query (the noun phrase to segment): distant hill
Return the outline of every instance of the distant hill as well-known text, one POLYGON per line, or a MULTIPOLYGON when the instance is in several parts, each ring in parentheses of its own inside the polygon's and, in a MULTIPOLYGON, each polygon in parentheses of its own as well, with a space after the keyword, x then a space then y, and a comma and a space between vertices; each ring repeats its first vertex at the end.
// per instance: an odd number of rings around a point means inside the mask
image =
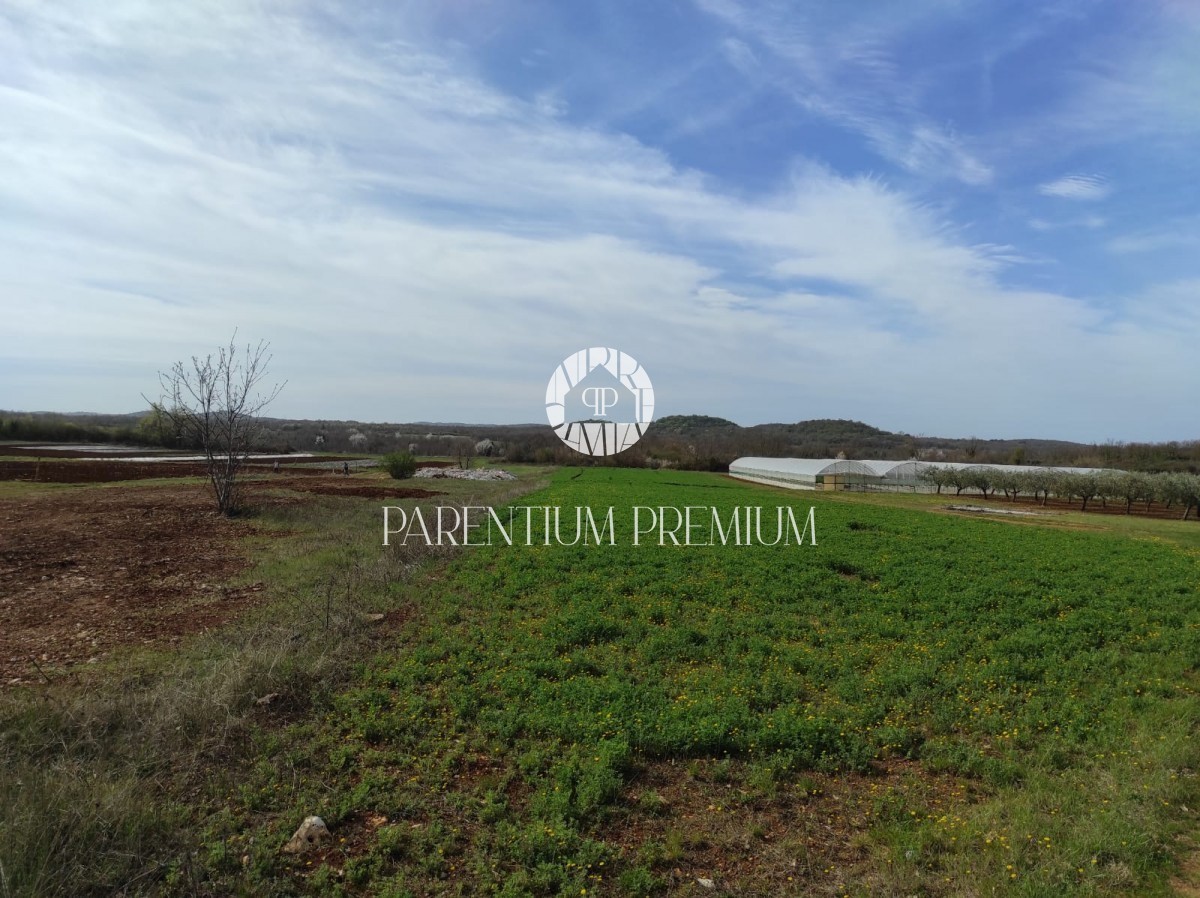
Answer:
POLYGON ((1066 441, 1028 439, 1024 440, 933 437, 886 431, 859 421, 842 419, 815 419, 791 424, 763 424, 747 428, 747 432, 760 434, 765 440, 783 446, 780 454, 804 457, 835 457, 841 452, 851 458, 904 459, 916 457, 938 460, 976 460, 994 463, 1047 463, 1052 459, 1061 463, 1065 459, 1081 459, 1094 456, 1097 446, 1066 441))
MULTIPOLYGON (((633 449, 602 462, 584 459, 566 449, 546 423, 495 425, 423 422, 391 423, 332 420, 261 419, 264 429, 261 448, 276 451, 390 452, 399 449, 426 455, 452 456, 470 452, 479 440, 490 439, 502 445, 508 460, 572 464, 585 463, 647 464, 722 470, 738 456, 803 457, 901 460, 913 457, 934 461, 973 461, 981 463, 1056 464, 1148 470, 1200 471, 1200 441, 1169 443, 1088 444, 1046 439, 979 439, 972 437, 934 437, 886 431, 860 421, 845 419, 817 419, 788 423, 768 423, 744 427, 724 418, 699 414, 665 416, 656 420, 633 449)), ((148 412, 121 414, 0 412, 0 440, 146 443, 150 435, 137 425, 148 412)))
POLYGON ((789 424, 768 423, 747 428, 752 433, 770 434, 801 444, 827 444, 842 447, 839 451, 846 451, 845 446, 896 448, 908 437, 902 434, 894 434, 855 420, 837 419, 815 419, 789 424))
POLYGON ((699 431, 729 428, 740 429, 739 425, 727 419, 704 415, 670 415, 655 420, 652 425, 655 430, 670 433, 684 434, 699 431))

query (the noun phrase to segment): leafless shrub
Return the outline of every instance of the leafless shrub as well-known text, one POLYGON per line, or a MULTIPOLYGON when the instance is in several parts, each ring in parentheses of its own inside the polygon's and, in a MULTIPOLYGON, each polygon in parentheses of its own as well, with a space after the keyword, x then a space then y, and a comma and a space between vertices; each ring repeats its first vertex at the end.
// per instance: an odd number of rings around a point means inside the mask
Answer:
POLYGON ((161 399, 152 405, 186 441, 199 446, 205 457, 209 479, 219 511, 227 515, 235 513, 240 505, 238 474, 261 431, 258 416, 284 387, 280 383, 262 393, 257 390, 266 376, 271 358, 268 344, 261 341, 253 349, 249 344, 239 353, 235 333, 228 345, 205 357, 193 356, 189 364, 177 361, 168 372, 160 372, 161 399))

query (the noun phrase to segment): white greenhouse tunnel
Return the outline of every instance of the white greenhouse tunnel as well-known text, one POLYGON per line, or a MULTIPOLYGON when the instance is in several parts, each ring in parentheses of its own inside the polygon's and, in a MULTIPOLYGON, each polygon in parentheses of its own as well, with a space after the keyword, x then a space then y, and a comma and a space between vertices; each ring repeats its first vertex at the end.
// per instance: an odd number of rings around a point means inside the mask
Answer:
POLYGON ((998 472, 1022 472, 1039 471, 1076 474, 1120 473, 1107 469, 1024 465, 978 464, 974 463, 880 460, 866 460, 742 457, 730 463, 729 474, 738 479, 795 489, 826 490, 850 490, 887 489, 934 492, 934 485, 922 479, 922 473, 932 468, 951 469, 985 469, 998 472))

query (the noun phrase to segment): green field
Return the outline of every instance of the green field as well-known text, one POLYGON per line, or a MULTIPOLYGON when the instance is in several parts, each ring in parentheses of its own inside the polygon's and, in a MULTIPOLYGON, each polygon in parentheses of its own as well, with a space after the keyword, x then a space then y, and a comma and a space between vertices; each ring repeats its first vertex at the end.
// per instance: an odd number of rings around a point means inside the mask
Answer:
MULTIPOLYGON (((1154 522, 1149 531, 1052 526, 945 514, 937 501, 782 492, 705 474, 595 468, 556 471, 549 485, 518 503, 567 507, 704 506, 816 506, 817 546, 506 546, 478 547, 424 560, 380 547, 381 503, 346 499, 266 513, 268 522, 293 534, 263 547, 259 571, 280 595, 316 595, 324 572, 353 560, 358 586, 402 621, 384 637, 365 641, 331 688, 284 715, 255 718, 226 762, 188 780, 186 808, 178 785, 166 787, 174 813, 192 817, 198 852, 165 861, 150 890, 177 894, 566 895, 759 894, 874 895, 1169 895, 1184 885, 1200 801, 1197 676, 1200 659, 1200 559, 1187 524, 1154 522), (308 857, 281 856, 279 848, 307 814, 322 815, 334 835, 328 847, 308 857)), ((478 485, 453 484, 464 502, 478 485)))
POLYGON ((559 472, 550 488, 522 503, 626 509, 633 505, 816 505, 817 547, 506 546, 469 549, 429 582, 400 588, 414 615, 393 647, 364 663, 324 713, 265 739, 260 762, 232 797, 220 836, 229 846, 227 876, 250 877, 256 891, 288 892, 287 872, 299 870, 312 891, 406 894, 649 894, 696 887, 701 877, 738 894, 779 893, 1100 895, 1169 893, 1168 880, 1197 794, 1196 667, 1200 660, 1200 558, 1165 541, 964 518, 812 494, 782 494, 707 475, 594 469, 559 472), (275 848, 310 808, 352 845, 317 869, 280 860, 275 848))

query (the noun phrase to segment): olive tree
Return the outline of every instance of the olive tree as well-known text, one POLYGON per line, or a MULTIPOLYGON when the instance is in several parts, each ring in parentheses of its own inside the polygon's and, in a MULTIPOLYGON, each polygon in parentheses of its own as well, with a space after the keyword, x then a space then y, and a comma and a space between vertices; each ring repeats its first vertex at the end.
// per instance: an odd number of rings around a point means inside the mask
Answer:
POLYGON ((189 362, 177 361, 168 372, 160 372, 161 399, 151 405, 168 419, 172 427, 203 453, 209 480, 219 512, 226 515, 234 514, 239 508, 239 474, 260 431, 259 414, 283 389, 284 384, 277 384, 268 389, 259 389, 270 364, 269 344, 261 341, 254 348, 248 344, 240 351, 236 345, 236 331, 228 344, 203 357, 192 356, 189 362))
POLYGON ((1182 519, 1187 520, 1192 508, 1196 507, 1200 513, 1200 476, 1185 474, 1173 474, 1168 476, 1163 486, 1163 494, 1167 502, 1168 508, 1177 503, 1184 507, 1182 519))
POLYGON ((1072 497, 1079 497, 1082 501, 1081 511, 1086 511, 1088 502, 1100 495, 1101 483, 1100 475, 1094 472, 1068 472, 1062 478, 1062 484, 1061 488, 1069 500, 1072 497))
POLYGON ((936 493, 940 494, 943 486, 947 485, 948 481, 947 476, 947 469, 939 466, 932 466, 920 470, 918 474, 918 479, 926 483, 936 487, 936 493))
POLYGON ((1017 473, 1016 477, 1021 490, 1032 494, 1035 502, 1041 494, 1041 504, 1045 506, 1054 485, 1054 472, 1043 470, 1034 469, 1017 473))
POLYGON ((1171 509, 1176 498, 1173 482, 1178 475, 1164 472, 1150 475, 1145 507, 1148 511, 1153 502, 1161 502, 1167 510, 1171 509))
POLYGON ((1154 486, 1149 476, 1136 472, 1119 475, 1116 479, 1116 483, 1112 484, 1113 492, 1113 498, 1125 500, 1125 513, 1130 515, 1132 506, 1135 501, 1152 499, 1154 492, 1154 486))
POLYGON ((967 485, 979 489, 984 499, 989 498, 989 493, 995 490, 995 478, 997 473, 995 469, 983 466, 968 468, 967 485))
POLYGON ((945 477, 946 485, 955 488, 957 496, 961 495, 962 491, 966 488, 971 485, 969 469, 957 468, 948 468, 945 477))
POLYGON ((1183 520, 1187 520, 1190 509, 1195 507, 1200 517, 1200 476, 1192 475, 1185 475, 1181 478, 1182 482, 1181 494, 1182 502, 1185 506, 1183 520))
POLYGON ((995 470, 993 481, 994 487, 1002 491, 1006 497, 1015 502, 1019 494, 1024 490, 1025 484, 1023 473, 1005 470, 995 470))

